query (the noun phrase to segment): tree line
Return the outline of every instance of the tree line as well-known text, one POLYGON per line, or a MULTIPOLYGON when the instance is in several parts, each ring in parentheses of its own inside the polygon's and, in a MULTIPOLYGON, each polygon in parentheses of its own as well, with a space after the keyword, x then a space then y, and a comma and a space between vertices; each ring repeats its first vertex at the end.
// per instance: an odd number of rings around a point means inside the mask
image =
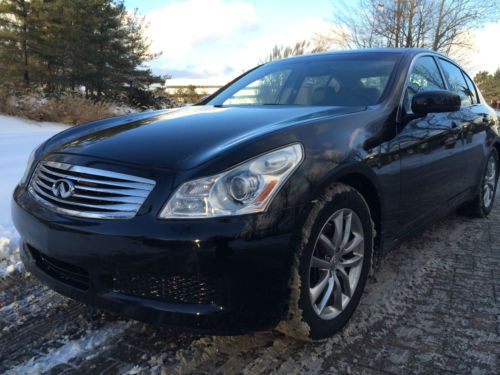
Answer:
POLYGON ((482 94, 487 102, 491 104, 494 108, 500 109, 500 106, 495 101, 500 100, 500 69, 498 69, 492 74, 486 71, 481 71, 476 74, 474 78, 475 83, 477 84, 482 94))
POLYGON ((155 76, 144 64, 158 56, 150 52, 149 43, 143 35, 145 25, 144 20, 136 13, 131 13, 126 10, 123 1, 111 0, 0 0, 0 80, 3 86, 30 88, 40 88, 48 95, 59 95, 67 92, 84 91, 87 98, 116 97, 133 89, 143 89, 155 83, 162 83, 166 77, 155 76))

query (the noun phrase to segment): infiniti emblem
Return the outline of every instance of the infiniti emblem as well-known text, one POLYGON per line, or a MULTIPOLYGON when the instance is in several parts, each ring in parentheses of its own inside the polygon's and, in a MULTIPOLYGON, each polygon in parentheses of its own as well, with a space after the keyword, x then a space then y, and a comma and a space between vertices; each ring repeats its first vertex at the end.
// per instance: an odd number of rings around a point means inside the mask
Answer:
POLYGON ((73 193, 74 189, 74 183, 66 179, 59 179, 54 182, 51 189, 54 196, 66 199, 70 197, 73 193))

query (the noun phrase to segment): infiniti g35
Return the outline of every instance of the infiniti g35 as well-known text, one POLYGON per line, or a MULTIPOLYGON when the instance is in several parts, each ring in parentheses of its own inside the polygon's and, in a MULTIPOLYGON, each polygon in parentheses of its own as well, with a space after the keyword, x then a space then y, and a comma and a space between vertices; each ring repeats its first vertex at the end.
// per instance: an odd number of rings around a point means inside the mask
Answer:
POLYGON ((493 207, 499 168, 500 143, 497 114, 487 105, 469 75, 446 55, 416 48, 336 52, 297 57, 265 64, 246 73, 195 106, 107 119, 68 129, 45 142, 32 154, 25 175, 13 194, 12 217, 22 238, 22 258, 27 269, 57 292, 91 305, 143 321, 228 334, 269 329, 281 323, 298 329, 288 330, 313 339, 327 338, 346 324, 359 302, 369 273, 398 242, 458 207, 462 213, 486 217, 493 207))

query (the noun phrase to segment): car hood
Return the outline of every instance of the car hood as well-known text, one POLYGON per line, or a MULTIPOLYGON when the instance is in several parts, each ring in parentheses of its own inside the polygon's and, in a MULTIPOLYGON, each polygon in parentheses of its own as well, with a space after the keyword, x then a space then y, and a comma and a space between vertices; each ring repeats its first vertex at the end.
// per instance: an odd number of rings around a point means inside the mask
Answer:
POLYGON ((216 156, 225 150, 266 134, 288 127, 330 117, 334 117, 364 110, 366 107, 320 107, 274 106, 223 107, 205 106, 192 106, 166 111, 145 113, 104 120, 73 128, 56 136, 46 144, 45 151, 52 153, 66 153, 83 155, 125 163, 172 170, 186 170, 198 166, 216 156))

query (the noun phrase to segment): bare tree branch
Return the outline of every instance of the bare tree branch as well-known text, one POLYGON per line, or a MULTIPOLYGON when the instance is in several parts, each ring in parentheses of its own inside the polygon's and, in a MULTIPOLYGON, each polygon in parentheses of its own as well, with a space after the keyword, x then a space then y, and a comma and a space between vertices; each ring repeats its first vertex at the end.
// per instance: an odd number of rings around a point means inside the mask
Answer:
POLYGON ((352 2, 336 4, 330 32, 323 37, 343 48, 400 47, 413 48, 428 48, 452 55, 465 57, 472 47, 472 41, 469 30, 481 27, 485 22, 497 20, 500 15, 498 0, 356 0, 352 2))

